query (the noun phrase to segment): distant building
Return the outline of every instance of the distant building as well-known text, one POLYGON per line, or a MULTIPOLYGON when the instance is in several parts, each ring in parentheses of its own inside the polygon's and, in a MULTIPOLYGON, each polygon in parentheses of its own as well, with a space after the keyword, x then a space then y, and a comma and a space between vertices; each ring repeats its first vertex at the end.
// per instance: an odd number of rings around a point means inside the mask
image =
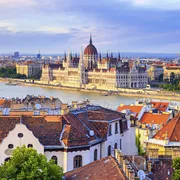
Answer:
POLYGON ((135 119, 139 120, 135 123, 137 124, 136 129, 136 137, 138 140, 140 144, 138 145, 141 150, 141 151, 145 152, 146 150, 146 146, 145 141, 149 140, 148 139, 153 137, 162 127, 166 125, 173 116, 173 114, 169 109, 169 103, 167 102, 160 102, 154 101, 151 101, 147 102, 141 103, 134 105, 122 105, 118 107, 117 111, 124 113, 126 113, 126 117, 128 115, 131 119, 135 119))
POLYGON ((96 48, 92 42, 92 38, 90 37, 89 45, 85 48, 84 53, 81 49, 80 58, 76 56, 72 58, 72 54, 69 50, 67 57, 65 53, 63 64, 58 64, 60 65, 54 64, 44 65, 42 68, 42 74, 41 81, 44 83, 56 83, 65 86, 80 87, 90 89, 100 89, 113 90, 117 90, 117 88, 144 88, 148 83, 148 79, 146 69, 146 67, 139 66, 136 62, 128 62, 122 63, 120 56, 120 54, 118 58, 114 58, 112 52, 110 55, 108 52, 105 58, 101 58, 101 53, 98 60, 98 53, 96 48))
POLYGON ((19 52, 14 52, 14 58, 17 59, 19 58, 19 52))
POLYGON ((26 61, 28 62, 21 63, 17 63, 16 66, 16 71, 18 74, 22 74, 23 76, 23 74, 27 76, 27 77, 38 76, 39 76, 39 75, 41 72, 41 64, 37 63, 33 63, 32 61, 26 61))
POLYGON ((179 129, 180 125, 180 112, 176 117, 171 120, 161 129, 151 138, 146 141, 147 147, 147 156, 153 159, 157 159, 159 157, 170 157, 174 158, 176 157, 180 157, 180 133, 179 129))
POLYGON ((149 80, 152 81, 154 80, 159 81, 160 80, 160 76, 164 74, 164 70, 163 65, 159 65, 153 64, 147 71, 149 80))
POLYGON ((39 49, 39 53, 37 55, 37 59, 41 59, 41 54, 39 49))
POLYGON ((164 69, 164 80, 169 81, 171 81, 175 79, 176 78, 180 78, 180 66, 166 66, 164 69))

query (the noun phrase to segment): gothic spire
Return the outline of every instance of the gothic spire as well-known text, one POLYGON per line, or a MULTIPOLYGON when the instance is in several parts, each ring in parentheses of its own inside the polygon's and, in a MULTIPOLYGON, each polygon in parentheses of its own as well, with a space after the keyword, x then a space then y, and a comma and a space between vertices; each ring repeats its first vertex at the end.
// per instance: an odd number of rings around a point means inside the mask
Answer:
POLYGON ((90 33, 90 44, 92 44, 92 37, 90 33))
POLYGON ((66 55, 66 52, 64 52, 64 59, 65 63, 67 59, 66 55))
POLYGON ((109 57, 108 50, 107 53, 106 57, 108 60, 109 57))
POLYGON ((113 53, 111 51, 111 58, 113 58, 113 53))
POLYGON ((100 61, 100 63, 102 59, 101 58, 101 51, 99 55, 100 61))
POLYGON ((121 59, 121 56, 119 51, 118 56, 118 61, 122 60, 121 59))

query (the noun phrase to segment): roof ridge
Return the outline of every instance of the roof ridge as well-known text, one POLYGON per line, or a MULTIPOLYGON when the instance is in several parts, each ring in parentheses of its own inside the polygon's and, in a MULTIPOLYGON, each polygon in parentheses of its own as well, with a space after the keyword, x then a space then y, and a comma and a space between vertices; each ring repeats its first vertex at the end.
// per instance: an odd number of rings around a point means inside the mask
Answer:
POLYGON ((170 140, 172 136, 176 127, 178 122, 180 118, 180 112, 174 119, 176 122, 174 126, 173 130, 170 137, 169 138, 170 140))

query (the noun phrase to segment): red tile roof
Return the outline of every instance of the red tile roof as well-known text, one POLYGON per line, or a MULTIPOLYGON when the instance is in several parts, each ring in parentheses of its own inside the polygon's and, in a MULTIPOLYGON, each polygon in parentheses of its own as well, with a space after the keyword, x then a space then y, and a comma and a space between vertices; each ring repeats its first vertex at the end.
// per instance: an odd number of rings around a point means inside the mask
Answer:
POLYGON ((18 125, 20 122, 20 117, 14 117, 6 116, 2 116, 4 117, 0 117, 0 144, 4 138, 7 137, 7 136, 11 130, 12 131, 15 127, 17 123, 18 125))
POLYGON ((172 142, 180 142, 180 112, 176 117, 169 121, 168 124, 167 124, 156 134, 155 135, 153 138, 161 140, 165 140, 166 137, 168 137, 169 141, 172 142))
MULTIPOLYGON (((35 137, 39 139, 40 143, 46 146, 61 146, 60 136, 64 144, 68 147, 75 147, 84 146, 89 147, 91 142, 96 142, 105 140, 107 136, 109 123, 113 120, 118 120, 124 119, 124 114, 104 108, 99 107, 97 108, 90 108, 90 110, 81 111, 69 113, 63 116, 33 116, 27 115, 21 116, 0 116, 0 142, 6 137, 11 130, 13 130, 16 124, 21 123, 25 125, 33 133, 35 137), (94 131, 94 135, 90 135, 90 131, 94 131)), ((127 121, 124 120, 122 124, 123 124, 123 130, 127 129, 126 125, 127 121)))
POLYGON ((167 102, 156 102, 155 101, 151 102, 151 103, 153 107, 154 108, 158 109, 160 111, 166 111, 169 105, 169 103, 167 102))
POLYGON ((167 122, 169 118, 170 114, 165 114, 153 113, 145 112, 142 117, 140 121, 142 124, 161 124, 165 125, 167 122))
POLYGON ((93 180, 125 180, 126 178, 121 171, 117 163, 113 157, 111 156, 104 158, 96 161, 87 165, 83 166, 72 171, 66 173, 65 175, 65 179, 68 180, 86 180, 84 179, 93 180))
POLYGON ((122 112, 124 110, 129 110, 134 113, 136 113, 136 118, 138 116, 141 111, 143 107, 144 106, 131 105, 133 106, 129 105, 125 105, 123 106, 119 106, 117 110, 118 112, 122 112))

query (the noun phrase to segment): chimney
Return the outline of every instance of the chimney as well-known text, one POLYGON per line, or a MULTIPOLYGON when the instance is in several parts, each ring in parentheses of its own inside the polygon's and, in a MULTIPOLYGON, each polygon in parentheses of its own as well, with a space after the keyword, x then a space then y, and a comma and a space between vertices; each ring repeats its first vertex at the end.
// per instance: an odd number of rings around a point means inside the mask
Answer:
POLYGON ((62 104, 61 107, 61 115, 64 115, 69 113, 69 111, 68 104, 62 104))
POLYGON ((123 168, 124 174, 126 169, 125 165, 126 161, 127 160, 123 159, 123 164, 122 162, 123 168))
POLYGON ((141 179, 137 176, 133 177, 133 180, 139 180, 141 179))
POLYGON ((152 162, 150 161, 148 161, 148 172, 151 172, 152 170, 152 162))
POLYGON ((127 167, 127 172, 126 176, 130 179, 130 172, 132 169, 132 168, 129 164, 127 167))
POLYGON ((130 162, 126 161, 125 166, 125 173, 128 178, 129 175, 129 163, 130 162))
POLYGON ((77 103, 78 105, 77 101, 72 101, 72 103, 73 109, 77 109, 78 108, 77 103))
POLYGON ((133 178, 135 174, 134 170, 132 169, 130 169, 129 172, 129 180, 133 180, 133 178))

